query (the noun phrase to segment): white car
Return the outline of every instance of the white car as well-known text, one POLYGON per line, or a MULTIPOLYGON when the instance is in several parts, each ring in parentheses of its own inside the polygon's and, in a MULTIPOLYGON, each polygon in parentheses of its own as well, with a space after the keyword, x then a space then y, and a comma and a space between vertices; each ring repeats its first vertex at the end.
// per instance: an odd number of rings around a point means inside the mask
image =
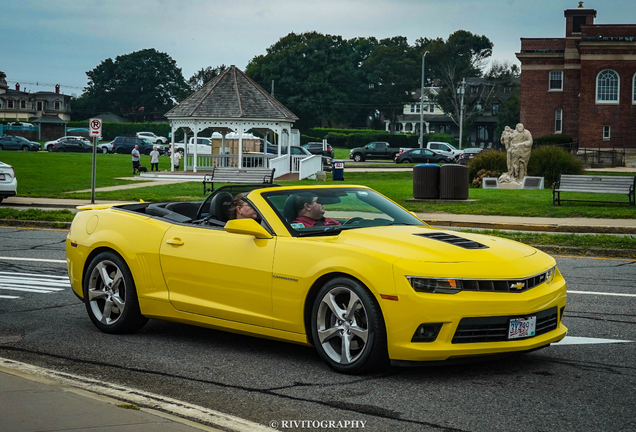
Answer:
POLYGON ((450 144, 445 142, 431 142, 433 141, 427 143, 426 148, 433 151, 437 153, 445 156, 453 161, 457 161, 462 154, 463 154, 463 150, 459 150, 450 144))
POLYGON ((17 195, 17 181, 13 167, 5 163, 0 162, 0 203, 5 198, 17 195))
POLYGON ((151 132, 137 132, 136 135, 139 138, 146 139, 149 141, 153 144, 165 144, 168 142, 167 138, 160 136, 158 136, 151 132))
POLYGON ((68 138, 73 139, 78 139, 88 145, 90 145, 93 143, 88 138, 80 136, 65 136, 54 140, 45 142, 43 149, 50 152, 53 151, 54 146, 59 143, 59 142, 68 138))

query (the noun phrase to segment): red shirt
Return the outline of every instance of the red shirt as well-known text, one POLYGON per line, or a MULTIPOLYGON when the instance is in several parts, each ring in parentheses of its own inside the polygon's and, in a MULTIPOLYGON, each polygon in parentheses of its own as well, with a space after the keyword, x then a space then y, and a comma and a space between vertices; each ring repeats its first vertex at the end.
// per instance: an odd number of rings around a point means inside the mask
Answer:
POLYGON ((333 219, 328 218, 324 218, 320 220, 316 220, 305 216, 299 216, 291 223, 302 223, 306 227, 314 227, 318 226, 318 223, 321 222, 321 226, 337 225, 341 225, 341 223, 333 219))

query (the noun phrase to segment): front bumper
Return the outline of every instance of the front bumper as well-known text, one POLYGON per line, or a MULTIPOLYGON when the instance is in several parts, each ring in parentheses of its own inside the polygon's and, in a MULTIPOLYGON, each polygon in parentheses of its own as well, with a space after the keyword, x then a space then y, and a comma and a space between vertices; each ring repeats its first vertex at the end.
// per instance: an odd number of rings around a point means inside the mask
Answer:
POLYGON ((559 341, 565 337, 567 329, 562 323, 566 302, 566 283, 559 273, 550 284, 544 283, 523 293, 463 292, 454 295, 428 294, 404 291, 398 294, 398 302, 379 299, 386 323, 389 356, 392 361, 425 362, 466 358, 535 350, 559 341), (537 316, 537 331, 535 336, 509 340, 507 331, 510 319, 537 316), (424 325, 442 325, 435 339, 429 342, 414 342, 413 338, 419 326, 424 325))

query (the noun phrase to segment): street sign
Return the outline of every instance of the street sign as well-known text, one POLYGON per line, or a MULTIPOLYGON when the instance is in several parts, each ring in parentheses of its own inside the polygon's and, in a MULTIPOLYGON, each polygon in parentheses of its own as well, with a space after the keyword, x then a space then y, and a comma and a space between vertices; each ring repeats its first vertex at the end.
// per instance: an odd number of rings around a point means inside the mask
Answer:
POLYGON ((101 119, 97 118, 94 118, 89 120, 89 136, 94 137, 101 137, 102 135, 102 123, 101 119))

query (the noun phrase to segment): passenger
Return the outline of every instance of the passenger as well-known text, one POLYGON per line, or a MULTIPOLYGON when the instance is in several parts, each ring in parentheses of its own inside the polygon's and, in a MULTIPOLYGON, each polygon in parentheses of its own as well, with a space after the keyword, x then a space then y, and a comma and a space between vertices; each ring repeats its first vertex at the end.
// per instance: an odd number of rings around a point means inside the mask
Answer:
POLYGON ((306 227, 310 227, 336 225, 341 225, 341 223, 333 219, 327 218, 324 217, 325 210, 322 204, 318 202, 318 197, 309 195, 298 195, 295 200, 295 208, 298 216, 291 224, 301 223, 306 227))
POLYGON ((230 219, 258 219, 259 216, 255 209, 247 202, 246 197, 248 194, 247 192, 238 194, 233 198, 232 203, 230 209, 230 219))

